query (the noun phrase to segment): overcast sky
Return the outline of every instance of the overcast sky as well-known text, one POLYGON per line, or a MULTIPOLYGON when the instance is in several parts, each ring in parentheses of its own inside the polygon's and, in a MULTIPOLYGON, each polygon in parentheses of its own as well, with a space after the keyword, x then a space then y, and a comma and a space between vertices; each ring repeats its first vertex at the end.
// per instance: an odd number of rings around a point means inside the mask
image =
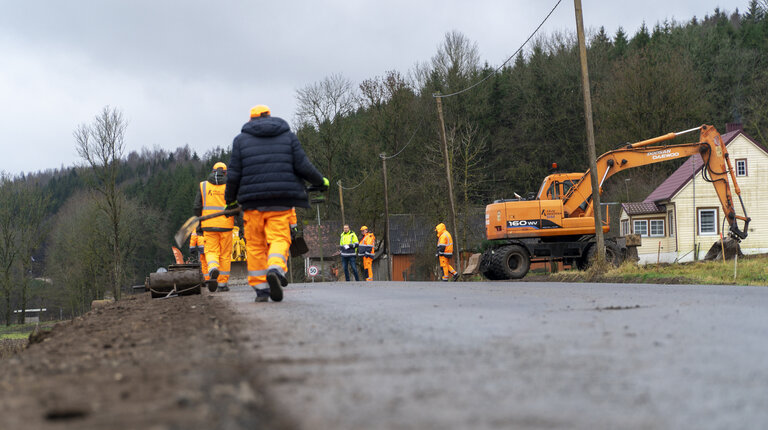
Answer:
MULTIPOLYGON (((409 0, 262 1, 138 0, 115 1, 97 0, 3 0, 0 11, 0 170, 13 174, 79 164, 72 132, 79 124, 88 123, 106 105, 121 109, 129 123, 126 135, 126 153, 144 147, 171 150, 187 144, 201 155, 215 146, 228 147, 255 104, 268 104, 274 115, 293 122, 296 108, 296 90, 338 72, 356 84, 394 69, 406 75, 416 63, 430 61, 447 31, 457 30, 477 44, 483 61, 497 67, 521 44, 554 5, 557 0, 409 0)), ((745 10, 749 0, 583 0, 585 27, 595 29, 603 25, 611 36, 620 25, 632 36, 644 21, 650 27, 666 19, 684 21, 711 13, 717 7, 729 12, 745 10)), ((539 34, 575 30, 573 1, 564 0, 539 34)))

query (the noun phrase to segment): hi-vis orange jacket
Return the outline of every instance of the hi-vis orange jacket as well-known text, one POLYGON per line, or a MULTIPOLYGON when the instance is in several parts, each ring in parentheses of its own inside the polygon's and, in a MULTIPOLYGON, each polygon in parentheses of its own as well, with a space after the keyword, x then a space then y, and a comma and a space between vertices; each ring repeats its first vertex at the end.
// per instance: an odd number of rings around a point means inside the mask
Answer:
POLYGON ((369 232, 363 237, 358 246, 358 255, 362 255, 363 257, 372 258, 374 257, 374 253, 375 237, 373 233, 369 232))
POLYGON ((448 257, 452 257, 453 249, 453 243, 451 234, 447 231, 445 226, 442 222, 435 227, 438 237, 438 256, 448 257))

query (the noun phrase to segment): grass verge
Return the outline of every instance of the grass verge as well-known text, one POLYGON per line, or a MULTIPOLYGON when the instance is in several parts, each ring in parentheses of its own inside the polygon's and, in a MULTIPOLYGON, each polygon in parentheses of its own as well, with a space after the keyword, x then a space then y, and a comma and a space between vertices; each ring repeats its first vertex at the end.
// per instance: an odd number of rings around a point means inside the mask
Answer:
POLYGON ((550 275, 553 280, 569 282, 585 281, 590 282, 613 282, 669 284, 673 283, 686 284, 748 285, 753 286, 768 286, 768 254, 740 257, 737 264, 734 260, 725 261, 708 261, 640 266, 632 263, 626 262, 617 268, 611 269, 599 274, 594 271, 566 271, 550 275))

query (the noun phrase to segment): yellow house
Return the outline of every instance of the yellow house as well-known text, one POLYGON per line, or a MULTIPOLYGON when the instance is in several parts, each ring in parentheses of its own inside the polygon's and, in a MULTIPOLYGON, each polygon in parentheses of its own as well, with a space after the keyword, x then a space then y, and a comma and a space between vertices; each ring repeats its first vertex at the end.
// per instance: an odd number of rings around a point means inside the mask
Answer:
MULTIPOLYGON (((682 262, 694 260, 694 252, 698 252, 698 258, 702 258, 721 234, 728 235, 728 225, 713 186, 701 177, 702 158, 697 154, 686 161, 642 202, 622 204, 620 223, 621 234, 638 233, 642 238, 642 245, 637 249, 641 264, 664 262, 682 262)), ((747 214, 752 220, 748 229, 748 237, 741 242, 741 249, 745 254, 768 253, 768 150, 743 132, 741 124, 728 124, 722 138, 727 147, 742 195, 747 214)), ((738 215, 743 215, 741 204, 734 192, 733 200, 738 215)), ((744 228, 740 221, 739 227, 744 228)))

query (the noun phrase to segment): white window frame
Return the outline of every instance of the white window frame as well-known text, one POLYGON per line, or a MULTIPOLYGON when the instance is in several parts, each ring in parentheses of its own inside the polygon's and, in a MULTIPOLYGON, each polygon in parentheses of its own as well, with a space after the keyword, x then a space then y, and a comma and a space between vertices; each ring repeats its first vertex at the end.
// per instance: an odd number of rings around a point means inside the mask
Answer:
POLYGON ((737 177, 744 177, 748 176, 748 170, 747 159, 737 159, 735 168, 737 177))
POLYGON ((670 210, 667 214, 668 226, 669 237, 674 237, 675 233, 674 222, 675 224, 674 216, 674 212, 670 210))
POLYGON ((625 235, 629 234, 629 228, 630 224, 629 223, 629 219, 624 219, 622 220, 621 221, 621 232, 622 236, 627 236, 625 235))
POLYGON ((638 234, 642 237, 648 237, 648 220, 644 219, 640 220, 633 220, 632 225, 632 230, 634 234, 638 234), (638 233, 637 224, 643 224, 645 228, 645 234, 641 233, 638 233))
POLYGON ((697 231, 699 236, 717 236, 719 232, 718 225, 718 209, 714 208, 702 208, 697 210, 697 231), (710 231, 702 232, 702 213, 706 213, 705 212, 713 214, 714 220, 713 224, 714 228, 714 231, 710 231))
POLYGON ((651 219, 649 220, 648 231, 649 237, 664 237, 665 228, 664 226, 665 220, 662 218, 659 218, 655 219, 651 219), (654 224, 657 224, 657 228, 660 221, 661 225, 661 233, 655 233, 653 232, 653 228, 654 224))

